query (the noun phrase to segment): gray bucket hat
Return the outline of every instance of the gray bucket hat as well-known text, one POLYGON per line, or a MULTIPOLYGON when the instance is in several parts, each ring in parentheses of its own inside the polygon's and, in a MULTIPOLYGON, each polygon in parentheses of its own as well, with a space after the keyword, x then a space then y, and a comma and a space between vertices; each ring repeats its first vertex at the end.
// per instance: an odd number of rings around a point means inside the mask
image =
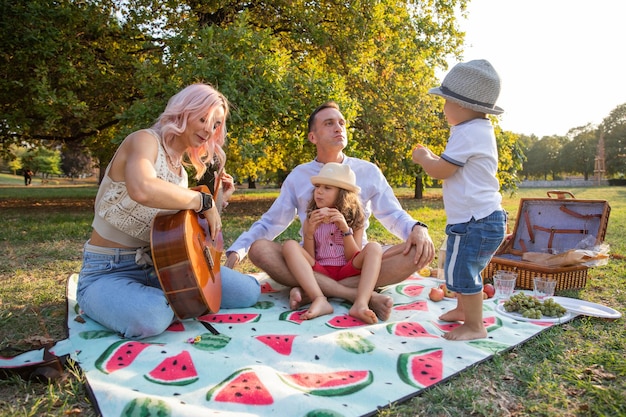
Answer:
POLYGON ((500 79, 497 73, 491 64, 486 60, 473 60, 468 62, 456 64, 445 77, 440 87, 433 88, 429 90, 429 94, 437 95, 456 103, 464 107, 480 112, 497 115, 503 113, 503 109, 495 105, 500 92, 500 79))

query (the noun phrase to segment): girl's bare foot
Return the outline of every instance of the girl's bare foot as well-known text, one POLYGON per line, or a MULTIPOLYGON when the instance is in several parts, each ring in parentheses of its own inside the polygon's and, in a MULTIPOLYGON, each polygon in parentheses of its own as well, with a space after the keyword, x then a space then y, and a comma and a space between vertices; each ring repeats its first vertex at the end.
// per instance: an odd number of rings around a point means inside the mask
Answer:
POLYGON ((481 322, 480 329, 472 327, 464 323, 460 326, 444 334, 443 337, 448 340, 453 340, 458 341, 479 339, 487 337, 487 332, 481 322))
POLYGON ((362 321, 368 324, 374 324, 378 322, 378 319, 376 315, 373 311, 366 307, 358 307, 353 305, 349 311, 349 315, 362 321))
POLYGON ((334 310, 331 304, 327 300, 326 296, 318 296, 312 301, 311 305, 307 311, 300 316, 301 319, 306 320, 312 319, 324 315, 331 314, 334 310))
POLYGON ((289 304, 291 310, 295 310, 299 309, 303 305, 309 303, 310 301, 306 295, 300 287, 294 287, 290 289, 289 304))
POLYGON ((438 318, 443 321, 450 322, 465 321, 465 315, 464 311, 460 310, 457 308, 454 309, 449 311, 443 314, 438 318))
POLYGON ((373 292, 369 302, 369 306, 375 314, 381 321, 385 321, 389 319, 393 306, 393 301, 391 297, 386 295, 381 294, 376 292, 373 292))

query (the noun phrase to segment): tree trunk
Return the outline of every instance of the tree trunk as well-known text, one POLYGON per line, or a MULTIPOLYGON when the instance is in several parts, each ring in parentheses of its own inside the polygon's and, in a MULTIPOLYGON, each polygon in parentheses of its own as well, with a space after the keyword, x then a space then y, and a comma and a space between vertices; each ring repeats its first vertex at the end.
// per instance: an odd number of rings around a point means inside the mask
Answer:
POLYGON ((423 184, 422 177, 423 176, 419 175, 415 177, 415 181, 414 198, 416 199, 420 199, 420 201, 423 197, 423 184))
POLYGON ((256 189, 256 183, 254 178, 252 177, 248 177, 248 188, 251 189, 256 189))

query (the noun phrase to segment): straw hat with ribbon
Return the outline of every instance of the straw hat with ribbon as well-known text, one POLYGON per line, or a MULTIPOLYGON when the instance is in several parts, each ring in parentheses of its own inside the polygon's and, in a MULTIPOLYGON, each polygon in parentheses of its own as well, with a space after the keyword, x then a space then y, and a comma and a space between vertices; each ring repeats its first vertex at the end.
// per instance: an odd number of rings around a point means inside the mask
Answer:
POLYGON ((311 177, 311 183, 315 185, 323 184, 332 186, 359 193, 361 188, 356 185, 356 176, 349 166, 333 162, 329 162, 324 165, 317 176, 311 177))

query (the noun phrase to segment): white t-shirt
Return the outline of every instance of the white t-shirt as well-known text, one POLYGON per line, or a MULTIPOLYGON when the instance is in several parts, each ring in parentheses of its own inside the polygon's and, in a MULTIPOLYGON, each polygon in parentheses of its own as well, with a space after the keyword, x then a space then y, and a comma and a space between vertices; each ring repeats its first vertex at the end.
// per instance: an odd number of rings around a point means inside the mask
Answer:
POLYGON ((496 140, 492 123, 487 119, 474 119, 452 127, 449 139, 441 158, 459 167, 455 173, 443 182, 443 200, 448 224, 455 224, 467 222, 473 218, 479 220, 501 208, 502 197, 499 191, 499 182, 496 176, 498 165, 498 153, 496 140))

